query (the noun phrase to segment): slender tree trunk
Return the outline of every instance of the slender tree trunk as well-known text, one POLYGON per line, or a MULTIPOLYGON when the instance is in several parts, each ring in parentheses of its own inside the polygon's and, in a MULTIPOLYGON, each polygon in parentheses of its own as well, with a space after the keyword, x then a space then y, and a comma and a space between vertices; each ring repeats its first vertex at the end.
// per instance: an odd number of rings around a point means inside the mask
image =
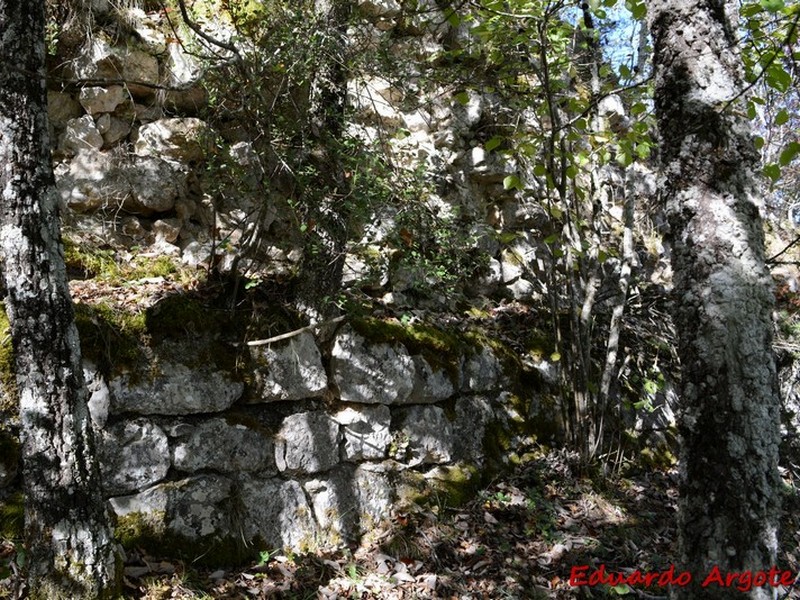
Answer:
MULTIPOLYGON (((736 31, 736 2, 732 0, 652 0, 649 5, 649 25, 653 36, 656 85, 656 111, 659 123, 663 176, 661 184, 671 228, 670 238, 675 279, 674 313, 682 365, 681 465, 682 475, 680 514, 681 567, 693 573, 693 585, 673 591, 677 599, 731 598, 739 592, 713 584, 701 589, 700 584, 715 566, 723 573, 769 569, 775 562, 777 552, 779 401, 771 342, 772 336, 770 277, 764 265, 764 241, 756 188, 757 157, 748 122, 728 105, 742 89, 736 31)), ((743 595, 748 599, 774 598, 771 588, 758 588, 743 595)))
POLYGON ((110 597, 115 580, 115 548, 100 484, 80 360, 80 352, 63 259, 48 139, 46 97, 44 78, 44 0, 0 0, 0 245, 7 311, 10 320, 19 389, 25 501, 25 531, 30 597, 50 600, 110 597))
POLYGON ((319 175, 316 185, 325 194, 308 208, 308 219, 313 225, 306 231, 307 239, 302 270, 299 277, 298 298, 299 308, 315 323, 336 316, 339 310, 336 303, 340 292, 351 218, 349 204, 350 187, 341 158, 343 135, 345 131, 347 92, 347 72, 345 63, 347 31, 351 10, 351 0, 314 0, 314 7, 326 36, 326 43, 322 46, 323 64, 315 75, 310 92, 310 122, 309 141, 312 147, 313 163, 319 175))

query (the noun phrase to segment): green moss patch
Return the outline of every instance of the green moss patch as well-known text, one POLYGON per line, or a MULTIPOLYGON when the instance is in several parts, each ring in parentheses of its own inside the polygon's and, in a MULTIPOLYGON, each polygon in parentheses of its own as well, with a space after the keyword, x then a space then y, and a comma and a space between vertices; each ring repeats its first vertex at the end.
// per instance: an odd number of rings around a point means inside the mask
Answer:
POLYGON ((108 373, 118 365, 136 365, 145 357, 143 349, 147 342, 147 332, 145 312, 127 312, 107 304, 82 304, 75 304, 75 320, 79 333, 83 356, 92 360, 108 373))
POLYGON ((0 503, 0 536, 7 539, 14 540, 19 540, 23 538, 24 520, 24 496, 20 491, 11 495, 0 503))
POLYGON ((118 517, 115 532, 116 539, 127 550, 142 548, 153 556, 162 557, 179 558, 200 566, 236 566, 244 564, 259 554, 260 544, 245 545, 241 539, 233 537, 223 538, 211 535, 196 539, 192 539, 164 530, 164 514, 157 511, 152 513, 142 513, 136 512, 118 517))
POLYGON ((19 411, 19 400, 14 361, 14 355, 11 336, 10 324, 3 305, 0 303, 0 417, 4 417, 5 423, 16 419, 19 411))

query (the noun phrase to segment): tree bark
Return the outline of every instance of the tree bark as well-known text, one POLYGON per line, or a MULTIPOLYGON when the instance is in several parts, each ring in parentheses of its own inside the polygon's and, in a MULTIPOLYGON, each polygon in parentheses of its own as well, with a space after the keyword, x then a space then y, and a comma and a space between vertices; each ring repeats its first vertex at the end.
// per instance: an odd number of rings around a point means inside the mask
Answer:
MULTIPOLYGON (((777 553, 779 400, 772 346, 772 297, 769 273, 765 267, 763 229, 759 213, 756 169, 759 163, 748 122, 734 110, 742 86, 736 34, 736 3, 732 0, 652 0, 649 5, 649 23, 654 42, 655 106, 659 124, 662 171, 661 193, 669 216, 674 280, 674 314, 682 366, 682 412, 679 425, 682 441, 679 525, 682 568, 693 573, 692 585, 673 590, 674 598, 729 598, 738 591, 712 584, 703 589, 700 585, 715 565, 723 573, 770 569, 777 553)), ((758 599, 776 597, 772 588, 757 588, 743 597, 758 599)))
POLYGON ((106 504, 102 496, 80 359, 80 351, 66 277, 48 139, 46 92, 44 80, 44 37, 45 9, 43 0, 0 0, 0 240, 5 302, 10 322, 19 392, 25 502, 25 534, 30 598, 54 599, 109 598, 115 591, 115 551, 106 504))

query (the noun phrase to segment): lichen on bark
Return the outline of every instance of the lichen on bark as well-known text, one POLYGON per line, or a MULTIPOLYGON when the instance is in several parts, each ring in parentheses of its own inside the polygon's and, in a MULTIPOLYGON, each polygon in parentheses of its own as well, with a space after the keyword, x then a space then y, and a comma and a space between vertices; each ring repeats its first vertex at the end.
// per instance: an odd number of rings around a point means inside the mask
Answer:
MULTIPOLYGON (((727 598, 731 590, 715 586, 699 587, 705 576, 715 565, 723 572, 768 570, 775 562, 777 548, 779 405, 776 373, 772 351, 771 283, 764 259, 764 238, 756 185, 757 154, 747 122, 735 110, 742 88, 735 27, 736 8, 734 2, 700 3, 694 0, 655 0, 649 6, 649 20, 655 46, 656 108, 659 124, 662 167, 661 194, 669 216, 674 278, 674 313, 682 365, 682 408, 679 428, 681 437, 680 567, 693 573, 692 585, 672 591, 675 598, 727 598)), ((760 587, 745 594, 751 599, 772 598, 775 590, 760 587)))

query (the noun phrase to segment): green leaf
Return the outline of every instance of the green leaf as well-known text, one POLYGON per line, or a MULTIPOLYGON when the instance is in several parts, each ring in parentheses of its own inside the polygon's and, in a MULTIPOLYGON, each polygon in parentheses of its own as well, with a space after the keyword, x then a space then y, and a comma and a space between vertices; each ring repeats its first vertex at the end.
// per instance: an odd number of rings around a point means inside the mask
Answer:
POLYGON ((560 239, 560 235, 558 233, 554 233, 548 236, 543 240, 545 244, 550 245, 554 244, 556 242, 560 239))
POLYGON ((775 118, 774 125, 783 125, 789 121, 789 115, 786 109, 782 108, 778 113, 775 118))
POLYGON ((779 11, 783 9, 785 5, 784 0, 760 0, 760 3, 763 8, 769 12, 774 13, 779 11))
POLYGON ((764 138, 760 136, 756 136, 754 139, 754 144, 757 150, 761 150, 764 146, 765 142, 764 138))
POLYGON ((631 13, 632 17, 636 20, 642 20, 646 15, 646 6, 644 0, 626 0, 626 7, 631 13))
POLYGON ((762 8, 760 4, 754 2, 752 3, 748 3, 742 6, 740 10, 740 15, 745 18, 751 17, 761 12, 762 8))
POLYGON ((757 116, 757 110, 754 102, 750 101, 747 106, 747 115, 748 119, 752 120, 756 118, 757 116))
POLYGON ((561 356, 561 354, 557 352, 553 352, 550 356, 550 360, 553 362, 557 362, 560 360, 561 356))
POLYGON ((786 92, 792 84, 792 76, 785 70, 780 62, 776 61, 771 64, 768 69, 765 76, 765 80, 770 87, 780 92, 786 92))
POLYGON ((522 190, 523 188, 522 183, 517 175, 509 175, 504 178, 503 182, 503 186, 505 190, 515 189, 522 190))
POLYGON ((460 104, 465 105, 469 103, 470 97, 467 91, 462 91, 454 94, 454 99, 460 103, 460 104))
POLYGON ((633 592, 627 584, 619 584, 621 585, 614 586, 610 588, 611 592, 617 595, 627 595, 633 592))
POLYGON ((461 23, 461 19, 459 15, 458 15, 456 11, 451 11, 447 18, 447 22, 453 27, 458 27, 461 23))
POLYGON ((786 146, 781 153, 779 158, 779 162, 781 166, 786 166, 793 161, 796 156, 800 153, 800 143, 796 142, 792 142, 786 146))
POLYGON ((494 136, 485 143, 484 148, 486 152, 490 152, 501 145, 504 141, 504 137, 500 136, 494 136))
POLYGON ((766 177, 770 178, 772 182, 777 181, 781 176, 781 170, 778 164, 773 163, 763 166, 763 172, 766 177))
POLYGON ((634 103, 630 110, 632 116, 636 116, 640 114, 645 113, 648 109, 646 104, 640 102, 636 102, 638 103, 634 103))
POLYGON ((550 205, 549 211, 552 217, 559 220, 563 217, 563 211, 558 207, 554 205, 550 205))

